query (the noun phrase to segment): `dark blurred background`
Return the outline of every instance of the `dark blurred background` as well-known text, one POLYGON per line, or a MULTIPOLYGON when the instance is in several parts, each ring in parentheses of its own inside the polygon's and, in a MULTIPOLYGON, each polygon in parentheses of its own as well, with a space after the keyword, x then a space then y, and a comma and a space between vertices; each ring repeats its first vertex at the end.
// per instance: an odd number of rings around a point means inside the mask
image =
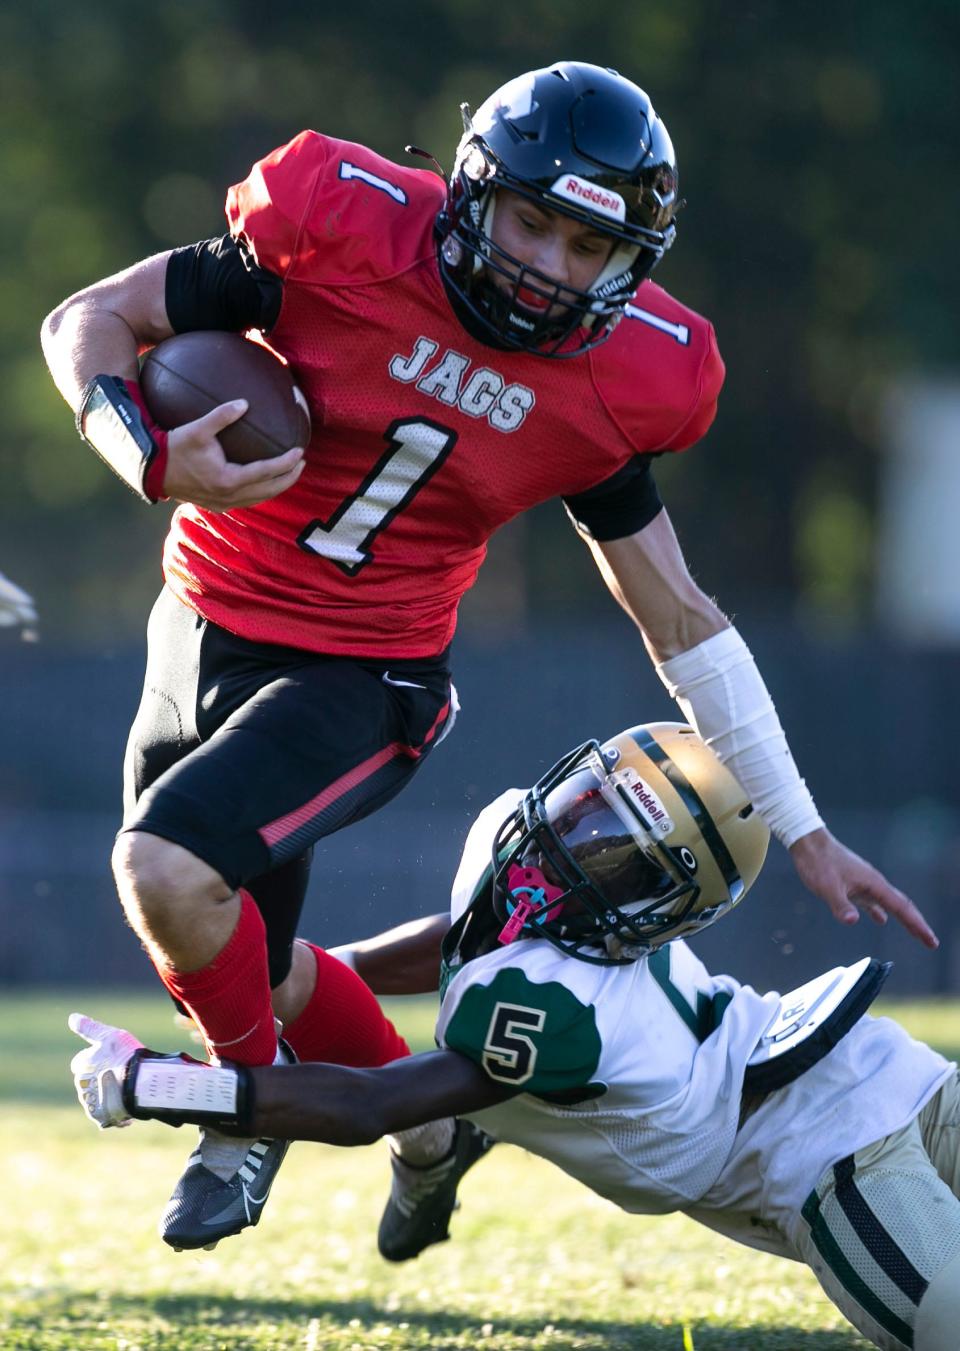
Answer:
MULTIPOLYGON (((701 953, 761 985, 786 986, 866 951, 897 958, 894 993, 955 990, 960 982, 960 796, 956 772, 960 682, 960 269, 957 265, 960 10, 952 0, 848 0, 843 6, 548 0, 489 7, 461 0, 264 6, 244 0, 175 0, 148 10, 97 0, 77 8, 40 0, 0 10, 0 339, 4 428, 0 441, 0 568, 38 597, 39 641, 0 632, 4 754, 0 766, 0 981, 139 983, 150 973, 114 902, 106 861, 117 820, 122 742, 139 694, 145 616, 159 583, 159 556, 168 510, 142 508, 80 443, 38 353, 40 319, 64 295, 147 254, 222 231, 222 196, 254 160, 307 125, 366 144, 400 162, 410 140, 451 166, 462 99, 475 106, 505 78, 562 57, 613 65, 646 88, 675 140, 687 206, 657 281, 714 321, 729 373, 716 424, 700 447, 658 465, 658 481, 697 578, 734 618, 759 658, 801 766, 831 826, 915 896, 945 940, 934 957, 891 929, 842 931, 799 887, 780 847, 745 907, 703 939, 701 953)), ((506 783, 526 783, 571 743, 674 712, 626 620, 620 617, 558 505, 547 505, 503 531, 463 612, 454 665, 465 708, 457 732, 396 804, 319 847, 305 930, 332 943, 441 907, 471 814, 506 783)))

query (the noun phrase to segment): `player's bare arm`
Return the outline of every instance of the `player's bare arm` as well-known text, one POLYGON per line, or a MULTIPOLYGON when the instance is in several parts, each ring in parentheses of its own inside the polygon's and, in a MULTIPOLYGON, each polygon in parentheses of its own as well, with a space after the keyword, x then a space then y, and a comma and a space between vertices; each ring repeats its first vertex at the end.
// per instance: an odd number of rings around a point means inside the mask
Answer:
POLYGON ((862 909, 881 925, 891 916, 926 947, 937 948, 938 939, 916 906, 875 868, 837 840, 824 826, 796 772, 772 705, 747 649, 729 621, 692 579, 665 509, 648 526, 630 537, 590 546, 608 588, 640 629, 647 649, 664 682, 689 717, 747 786, 762 814, 768 793, 774 814, 768 823, 788 849, 804 886, 825 902, 838 922, 855 924, 862 909), (756 714, 764 717, 774 754, 772 759, 760 737, 738 736, 736 722, 746 725, 756 714), (701 660, 694 655, 723 633, 723 654, 701 660), (723 687, 724 708, 709 690, 714 679, 723 687), (694 665, 685 674, 680 670, 690 657, 694 665))
POLYGON ((144 260, 116 274, 95 283, 67 298, 45 318, 41 331, 42 347, 54 382, 68 404, 76 410, 88 381, 103 370, 130 380, 138 377, 138 353, 172 335, 165 304, 165 275, 170 254, 168 250, 144 260))
POLYGON ((370 1144, 381 1138, 428 1122, 483 1109, 508 1098, 513 1090, 493 1082, 475 1062, 453 1051, 436 1051, 405 1058, 376 1069, 357 1069, 318 1063, 252 1068, 241 1066, 212 1067, 177 1055, 167 1056, 145 1049, 134 1035, 77 1012, 69 1018, 70 1028, 90 1044, 70 1062, 79 1098, 89 1118, 102 1128, 126 1125, 134 1118, 166 1120, 169 1124, 209 1121, 213 1112, 219 1124, 246 1134, 289 1139, 295 1138, 345 1146, 370 1144), (210 1109, 196 1113, 196 1077, 202 1075, 211 1087, 199 1095, 210 1109))
POLYGON ((509 1097, 511 1090, 496 1084, 472 1061, 456 1052, 443 1050, 416 1055, 377 1069, 356 1070, 330 1065, 308 1064, 283 1067, 266 1067, 250 1071, 255 1091, 251 1123, 254 1132, 342 1145, 374 1143, 377 1139, 433 1120, 479 1110, 509 1097))
POLYGON ((449 913, 445 912, 408 922, 364 940, 356 940, 345 946, 328 949, 329 954, 350 965, 376 995, 411 995, 434 992, 438 989, 442 940, 450 925, 449 913))
MULTIPOLYGON (((169 251, 144 260, 69 297, 46 317, 41 332, 42 347, 53 379, 68 404, 77 412, 90 381, 102 373, 137 382, 139 353, 174 334, 166 309, 165 282, 169 251)), ((216 435, 246 412, 246 402, 237 400, 214 409, 204 417, 171 431, 167 438, 167 462, 160 489, 162 496, 218 510, 249 506, 278 495, 294 483, 302 471, 303 448, 297 447, 276 458, 245 465, 231 464, 224 456, 216 435)))
POLYGON ((699 587, 691 576, 668 514, 664 507, 645 528, 626 538, 599 543, 590 541, 589 546, 603 578, 614 597, 638 627, 652 660, 660 663, 694 647, 729 626, 729 620, 699 587))

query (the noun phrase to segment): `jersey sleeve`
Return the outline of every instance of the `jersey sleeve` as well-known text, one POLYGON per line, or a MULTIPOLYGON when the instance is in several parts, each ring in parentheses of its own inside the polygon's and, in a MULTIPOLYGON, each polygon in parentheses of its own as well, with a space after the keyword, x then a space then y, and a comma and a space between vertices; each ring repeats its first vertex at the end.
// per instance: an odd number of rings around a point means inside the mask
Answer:
POLYGON ((283 279, 287 276, 296 257, 301 236, 329 159, 329 141, 313 131, 304 131, 287 144, 278 148, 256 163, 245 180, 228 190, 226 212, 231 234, 244 242, 257 264, 283 279))
POLYGON ((259 265, 286 281, 319 284, 361 283, 396 274, 434 253, 433 226, 446 192, 437 174, 394 164, 365 147, 307 130, 256 163, 247 178, 228 191, 226 213, 231 233, 244 243, 259 265))
POLYGON ((613 423, 638 453, 686 450, 703 437, 714 420, 725 373, 713 326, 704 318, 678 301, 650 281, 641 284, 634 301, 628 305, 614 338, 591 355, 594 386, 613 423))
POLYGON ((499 969, 488 982, 483 979, 488 973, 473 974, 469 966, 450 984, 441 1009, 438 1034, 442 1045, 473 1060, 494 1082, 522 1092, 571 1102, 598 1095, 605 1087, 595 1081, 601 1054, 601 1042, 594 1006, 581 1002, 566 986, 554 981, 539 983, 531 980, 523 970, 513 966, 499 969))
POLYGON ((577 528, 596 541, 603 542, 624 538, 641 530, 655 518, 663 506, 651 469, 652 455, 635 455, 629 463, 600 484, 584 492, 563 498, 564 506, 577 528))
POLYGON ((666 450, 681 451, 693 445, 705 435, 716 417, 718 399, 725 377, 725 366, 719 350, 713 325, 707 324, 706 329, 703 358, 696 375, 689 410, 685 410, 678 425, 662 448, 666 450))
POLYGON ((166 311, 175 333, 203 330, 243 331, 255 328, 266 333, 274 326, 282 300, 282 284, 280 279, 255 263, 237 239, 226 235, 173 250, 167 266, 165 281, 166 311))

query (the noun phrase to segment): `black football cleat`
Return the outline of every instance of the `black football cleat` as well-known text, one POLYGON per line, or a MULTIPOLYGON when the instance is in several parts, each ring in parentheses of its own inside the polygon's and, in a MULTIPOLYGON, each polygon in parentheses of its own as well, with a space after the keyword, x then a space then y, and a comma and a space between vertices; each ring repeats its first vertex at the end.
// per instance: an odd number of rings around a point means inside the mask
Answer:
MULTIPOLYGON (((232 1236, 258 1223, 273 1183, 291 1142, 285 1140, 236 1138, 208 1127, 201 1127, 198 1146, 191 1155, 162 1216, 159 1227, 161 1238, 176 1251, 215 1248, 220 1239, 232 1236)), ((291 1048, 281 1040, 280 1049, 286 1064, 297 1060, 291 1048)))
POLYGON ((496 1142, 468 1120, 457 1119, 453 1146, 443 1159, 425 1167, 412 1167, 391 1151, 392 1177, 391 1191, 379 1225, 378 1244, 380 1255, 388 1261, 401 1262, 417 1257, 428 1246, 448 1239, 450 1218, 457 1207, 457 1189, 461 1178, 496 1142))
POLYGON ((177 1251, 214 1247, 220 1241, 258 1223, 275 1177, 289 1146, 289 1142, 265 1139, 238 1140, 203 1127, 199 1142, 175 1188, 160 1223, 160 1233, 163 1240, 177 1251), (206 1165, 214 1158, 220 1167, 231 1149, 236 1150, 237 1168, 225 1179, 206 1165))

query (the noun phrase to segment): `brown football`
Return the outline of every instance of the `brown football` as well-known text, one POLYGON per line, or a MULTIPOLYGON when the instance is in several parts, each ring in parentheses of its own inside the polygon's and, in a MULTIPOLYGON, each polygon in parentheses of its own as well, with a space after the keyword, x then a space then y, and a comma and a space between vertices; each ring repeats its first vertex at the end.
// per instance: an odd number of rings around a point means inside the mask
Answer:
POLYGON ((196 331, 176 335, 161 342, 147 353, 141 369, 141 385, 146 405, 161 428, 168 430, 199 418, 221 404, 241 397, 248 401, 247 414, 217 435, 227 459, 237 464, 275 457, 294 446, 306 446, 311 433, 308 406, 285 364, 265 348, 233 332, 196 331))

